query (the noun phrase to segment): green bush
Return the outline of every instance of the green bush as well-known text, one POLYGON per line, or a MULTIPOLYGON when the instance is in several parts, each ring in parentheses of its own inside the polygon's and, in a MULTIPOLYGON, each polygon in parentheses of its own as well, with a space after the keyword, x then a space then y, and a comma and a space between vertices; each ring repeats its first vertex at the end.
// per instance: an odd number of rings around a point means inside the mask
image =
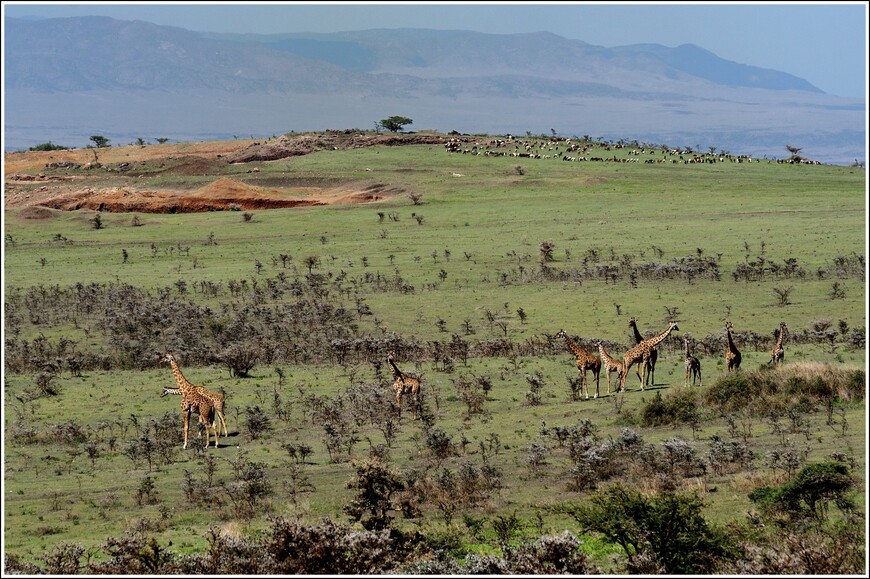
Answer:
POLYGON ((39 144, 29 148, 28 151, 47 151, 64 150, 68 150, 68 147, 54 144, 50 141, 39 144))
POLYGON ((656 392, 652 400, 641 409, 640 416, 641 425, 646 427, 673 424, 691 423, 697 421, 699 417, 698 397, 697 391, 683 388, 676 388, 663 398, 660 393, 656 392))
POLYGON ((724 410, 737 410, 747 405, 753 397, 750 383, 745 373, 737 372, 728 374, 713 382, 706 394, 706 400, 724 410))
POLYGON ((703 502, 697 495, 666 492, 656 496, 646 496, 636 491, 617 484, 593 497, 590 505, 564 504, 556 509, 573 517, 582 527, 599 534, 622 548, 627 558, 625 569, 629 574, 708 574, 716 571, 738 556, 737 543, 722 530, 708 524, 702 514, 703 502))
POLYGON ((838 462, 824 462, 805 466, 793 479, 778 487, 765 486, 752 491, 749 495, 750 500, 759 505, 766 514, 774 516, 782 515, 791 520, 811 518, 820 521, 826 518, 829 504, 833 502, 844 512, 851 512, 854 507, 851 500, 846 494, 854 485, 848 465, 838 462))

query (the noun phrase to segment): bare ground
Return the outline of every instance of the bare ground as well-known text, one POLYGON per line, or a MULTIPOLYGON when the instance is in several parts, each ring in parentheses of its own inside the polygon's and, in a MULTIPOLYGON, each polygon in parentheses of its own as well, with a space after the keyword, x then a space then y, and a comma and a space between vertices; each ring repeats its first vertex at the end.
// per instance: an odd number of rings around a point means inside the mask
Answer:
MULTIPOLYGON (((208 176, 216 167, 228 164, 274 160, 303 155, 320 150, 333 150, 373 146, 395 146, 413 144, 442 144, 446 138, 436 135, 362 133, 351 131, 328 131, 324 133, 283 136, 265 140, 242 140, 83 149, 10 153, 4 154, 4 204, 5 208, 40 207, 68 211, 82 209, 115 212, 172 213, 224 210, 231 209, 250 210, 319 205, 375 202, 403 191, 380 183, 363 183, 339 187, 310 186, 276 187, 253 186, 237 180, 216 176, 214 181, 192 191, 167 189, 151 190, 137 186, 134 176, 136 168, 144 165, 177 175, 208 176), (124 172, 131 185, 105 187, 106 168, 124 172), (47 169, 67 169, 74 174, 51 174, 47 169)), ((34 209, 21 215, 26 218, 38 218, 43 213, 34 209)))

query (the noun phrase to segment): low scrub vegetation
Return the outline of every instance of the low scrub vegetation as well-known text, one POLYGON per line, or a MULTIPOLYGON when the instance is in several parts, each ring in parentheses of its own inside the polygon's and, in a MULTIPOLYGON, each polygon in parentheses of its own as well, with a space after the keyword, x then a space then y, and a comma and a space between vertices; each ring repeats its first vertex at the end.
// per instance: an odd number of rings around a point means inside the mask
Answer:
MULTIPOLYGON (((632 163, 624 145, 608 151, 626 162, 544 160, 465 154, 428 145, 319 152, 250 166, 209 160, 210 176, 186 160, 130 162, 144 187, 192 191, 221 177, 254 187, 324 187, 378 193, 377 204, 248 211, 240 205, 200 214, 121 214, 28 208, 6 211, 4 331, 5 571, 23 574, 863 574, 865 555, 866 382, 863 237, 864 180, 854 168, 730 162, 688 164, 632 163), (628 322, 635 317, 648 338, 676 320, 681 333, 658 344, 655 379, 643 388, 631 374, 622 393, 580 372, 558 329, 594 354, 599 340, 616 359, 636 343, 628 322), (197 415, 191 417, 190 448, 182 449, 181 397, 159 395, 176 381, 161 356, 173 351, 187 379, 223 396, 229 433, 206 450, 197 415), (421 383, 419 404, 397 403, 388 352, 421 383), (685 343, 702 365, 703 386, 684 385, 685 343), (743 361, 735 372, 725 364, 726 318, 743 361), (781 321, 788 322, 783 365, 768 364, 781 321), (609 207, 608 214, 576 212, 586 206, 609 207)), ((53 176, 83 175, 115 188, 121 172, 59 166, 40 169, 53 176)), ((38 193, 40 184, 22 178, 16 186, 38 193)), ((546 147, 567 147, 556 136, 546 147)))

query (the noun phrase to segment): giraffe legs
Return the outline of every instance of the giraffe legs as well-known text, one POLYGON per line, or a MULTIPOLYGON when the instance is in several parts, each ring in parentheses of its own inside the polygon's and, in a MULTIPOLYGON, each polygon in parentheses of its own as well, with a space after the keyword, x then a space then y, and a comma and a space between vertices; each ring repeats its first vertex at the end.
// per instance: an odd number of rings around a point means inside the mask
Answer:
MULTIPOLYGON (((223 430, 223 434, 226 438, 228 435, 224 414, 222 411, 216 409, 216 413, 218 420, 219 420, 223 430)), ((212 424, 216 427, 217 423, 216 422, 212 424)))
POLYGON ((190 411, 183 411, 183 433, 184 437, 183 442, 183 449, 186 449, 188 444, 189 428, 189 423, 190 411))
POLYGON ((211 435, 211 431, 214 431, 215 439, 215 448, 218 448, 219 444, 219 431, 217 425, 216 413, 214 409, 210 411, 211 417, 208 412, 204 417, 201 413, 199 423, 204 427, 206 436, 205 437, 205 444, 204 448, 208 448, 210 443, 211 435))

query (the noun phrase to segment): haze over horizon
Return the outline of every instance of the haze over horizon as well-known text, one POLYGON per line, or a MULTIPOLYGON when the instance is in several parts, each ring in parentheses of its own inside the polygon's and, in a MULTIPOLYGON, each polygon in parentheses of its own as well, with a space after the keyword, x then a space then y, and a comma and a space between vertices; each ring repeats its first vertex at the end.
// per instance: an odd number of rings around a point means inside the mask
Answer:
POLYGON ((867 2, 828 2, 759 4, 730 2, 666 4, 645 2, 611 4, 582 2, 472 4, 457 2, 438 3, 405 2, 384 4, 361 3, 325 3, 311 4, 283 2, 232 4, 114 3, 29 3, 3 2, 3 15, 18 18, 58 18, 76 16, 106 16, 123 20, 138 20, 200 32, 270 34, 301 32, 331 32, 387 28, 425 28, 439 30, 464 30, 495 34, 546 32, 600 46, 611 47, 639 44, 660 44, 669 48, 691 43, 737 63, 782 71, 803 78, 828 94, 867 99, 867 2))

